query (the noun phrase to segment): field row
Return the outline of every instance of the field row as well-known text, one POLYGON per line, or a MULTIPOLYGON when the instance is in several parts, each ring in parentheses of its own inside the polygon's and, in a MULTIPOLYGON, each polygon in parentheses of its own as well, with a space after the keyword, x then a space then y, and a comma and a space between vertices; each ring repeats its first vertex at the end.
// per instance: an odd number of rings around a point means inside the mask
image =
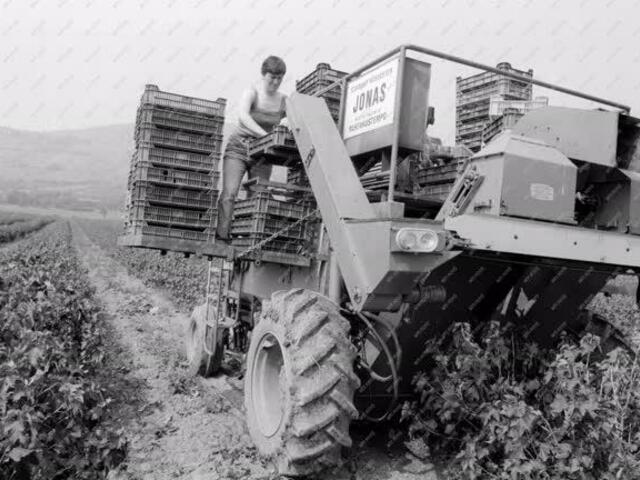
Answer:
MULTIPOLYGON (((437 343, 425 345, 425 352, 432 360, 433 369, 417 373, 413 380, 414 394, 401 404, 401 421, 392 432, 390 443, 402 438, 415 450, 429 450, 447 463, 446 477, 473 480, 493 478, 541 479, 548 478, 636 478, 640 467, 640 376, 638 359, 632 351, 616 350, 605 356, 600 349, 600 338, 589 333, 578 340, 568 338, 555 348, 543 349, 506 325, 492 322, 474 333, 468 323, 454 323, 451 342, 441 345, 437 343)), ((111 256, 126 266, 133 275, 170 292, 176 302, 188 310, 201 300, 206 284, 207 262, 201 259, 187 259, 170 253, 163 257, 157 252, 116 247, 116 238, 121 230, 121 222, 82 221, 87 234, 111 256)), ((608 299, 599 293, 590 306, 637 339, 640 323, 640 314, 631 295, 613 294, 608 299)))
POLYGON ((22 238, 35 231, 39 230, 53 221, 52 218, 8 212, 0 212, 0 244, 7 243, 22 238))
POLYGON ((0 211, 0 226, 9 225, 14 223, 23 222, 29 220, 33 218, 32 216, 22 214, 14 212, 10 212, 0 211))
POLYGON ((143 280, 146 284, 165 291, 178 306, 185 312, 189 312, 197 305, 203 302, 206 291, 208 268, 208 263, 205 259, 192 257, 187 259, 182 255, 170 251, 163 257, 158 250, 135 249, 117 246, 117 236, 122 234, 122 221, 112 220, 77 219, 78 222, 90 239, 103 249, 106 253, 128 269, 131 274, 143 280))
POLYGON ((9 245, 0 252, 0 404, 0 478, 30 478, 34 479, 71 478, 104 478, 110 467, 122 460, 126 444, 119 433, 105 422, 105 414, 111 401, 108 387, 98 380, 104 367, 105 349, 105 327, 86 274, 71 243, 71 234, 68 222, 58 221, 47 226, 24 241, 9 245))

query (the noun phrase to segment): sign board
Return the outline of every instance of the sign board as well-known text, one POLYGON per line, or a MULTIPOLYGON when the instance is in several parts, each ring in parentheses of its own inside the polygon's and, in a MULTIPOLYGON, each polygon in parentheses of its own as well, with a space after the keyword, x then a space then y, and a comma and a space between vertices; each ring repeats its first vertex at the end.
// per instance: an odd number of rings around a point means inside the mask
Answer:
POLYGON ((530 196, 535 199, 545 201, 554 201, 554 189, 551 185, 540 183, 530 183, 530 196))
POLYGON ((347 83, 343 127, 343 138, 346 139, 392 124, 394 120, 394 111, 398 74, 399 57, 382 64, 352 80, 347 83))
POLYGON ((385 60, 347 82, 344 91, 345 97, 342 104, 342 126, 341 131, 347 151, 355 162, 366 161, 372 154, 389 152, 396 140, 401 155, 405 155, 423 150, 428 104, 428 96, 430 81, 430 64, 406 56, 401 70, 401 57, 397 56, 385 60))

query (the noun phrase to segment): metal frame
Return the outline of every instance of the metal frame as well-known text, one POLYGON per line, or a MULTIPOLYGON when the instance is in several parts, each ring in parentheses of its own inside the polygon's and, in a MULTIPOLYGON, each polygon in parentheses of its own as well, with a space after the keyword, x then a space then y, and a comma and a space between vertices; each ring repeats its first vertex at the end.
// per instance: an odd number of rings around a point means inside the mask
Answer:
MULTIPOLYGON (((474 215, 440 215, 436 221, 385 217, 367 199, 355 170, 344 169, 350 162, 342 137, 347 81, 386 60, 400 56, 398 82, 402 85, 405 59, 409 50, 441 58, 602 103, 628 111, 626 106, 512 73, 413 45, 403 45, 379 57, 313 95, 292 94, 287 100, 287 112, 295 139, 333 247, 327 267, 328 279, 315 278, 333 299, 338 299, 342 277, 355 310, 389 310, 403 296, 408 295, 418 280, 466 250, 484 250, 486 246, 476 239, 491 235, 496 229, 493 222, 499 222, 513 236, 500 239, 500 245, 490 249, 541 258, 548 257, 613 265, 633 263, 627 252, 620 251, 614 257, 604 256, 605 239, 610 233, 598 233, 596 240, 591 231, 579 231, 579 227, 566 227, 566 238, 576 238, 593 246, 586 257, 583 251, 570 253, 570 242, 561 249, 563 253, 554 255, 554 246, 550 243, 540 250, 538 245, 512 238, 515 233, 520 239, 531 230, 546 232, 552 239, 560 226, 552 224, 508 218, 478 218, 474 215), (450 247, 455 249, 434 254, 417 254, 391 251, 395 232, 399 227, 428 228, 451 237, 450 247), (317 97, 342 84, 338 131, 323 99, 317 97)), ((396 92, 388 194, 389 204, 393 201, 399 138, 400 87, 396 92)), ((265 297, 272 288, 261 280, 275 272, 255 275, 266 266, 252 265, 253 270, 247 279, 254 277, 254 282, 247 283, 245 293, 265 297)), ((640 248, 640 238, 615 238, 616 250, 640 248)))
MULTIPOLYGON (((409 50, 466 65, 618 108, 627 112, 628 106, 513 73, 414 45, 404 45, 390 51, 321 90, 313 96, 317 97, 342 84, 340 114, 337 131, 327 113, 324 102, 301 95, 291 95, 287 102, 287 111, 302 158, 306 157, 305 168, 317 199, 335 253, 332 274, 341 272, 355 309, 383 310, 393 303, 394 296, 406 294, 406 290, 421 276, 465 250, 488 250, 534 256, 538 258, 554 258, 598 264, 640 266, 640 257, 635 262, 630 253, 640 248, 640 239, 616 235, 614 239, 611 232, 594 232, 542 222, 509 218, 468 215, 453 216, 449 214, 439 215, 436 222, 415 222, 415 227, 442 230, 444 234, 455 234, 451 246, 454 250, 435 255, 392 253, 389 247, 389 234, 402 223, 412 219, 392 220, 379 218, 371 204, 361 201, 361 186, 343 166, 348 157, 341 139, 343 125, 347 82, 377 65, 399 54, 402 64, 397 81, 402 83, 403 62, 409 50), (510 234, 488 247, 493 234, 498 228, 510 234), (541 249, 538 242, 521 240, 545 234, 549 237, 541 249), (558 233, 563 236, 563 245, 559 248, 553 241, 558 233), (583 247, 578 251, 573 242, 589 246, 589 252, 585 253, 583 247), (606 246, 613 246, 617 253, 608 255, 606 246)), ((399 116, 398 111, 401 88, 397 88, 388 194, 389 201, 393 201, 398 150, 399 116)), ((330 279, 332 297, 336 295, 337 279, 330 279)))
POLYGON ((117 238, 117 245, 121 246, 142 248, 159 250, 162 252, 172 251, 182 253, 187 257, 192 254, 210 258, 216 257, 221 258, 227 258, 229 254, 229 250, 226 246, 213 243, 190 240, 183 240, 172 238, 139 234, 125 234, 117 238))
POLYGON ((550 258, 640 268, 640 237, 616 232, 588 229, 576 226, 569 226, 539 221, 535 221, 484 214, 461 214, 463 215, 444 217, 444 228, 449 231, 454 231, 463 239, 471 239, 466 248, 498 252, 529 255, 535 254, 536 257, 550 258))
POLYGON ((341 134, 343 128, 346 87, 348 80, 357 76, 376 65, 397 55, 400 59, 398 78, 398 87, 396 93, 393 126, 393 139, 390 163, 390 170, 388 192, 388 201, 394 201, 394 188, 396 176, 396 171, 399 137, 399 121, 400 97, 403 83, 404 65, 407 51, 412 51, 493 73, 553 90, 573 96, 617 108, 626 113, 630 113, 630 107, 626 105, 547 82, 518 74, 498 69, 490 66, 438 51, 411 44, 403 44, 376 58, 358 69, 319 91, 313 96, 320 96, 336 87, 341 85, 341 100, 338 127, 341 134))
MULTIPOLYGON (((418 277, 460 252, 446 252, 434 255, 419 255, 409 252, 393 252, 391 246, 397 229, 401 227, 442 230, 442 224, 425 219, 404 219, 386 215, 382 217, 368 200, 354 168, 344 168, 352 165, 346 148, 323 99, 302 94, 294 93, 287 98, 287 114, 302 158, 306 158, 305 169, 313 190, 338 263, 339 269, 332 269, 332 274, 339 270, 342 274, 354 308, 358 310, 385 310, 400 295, 409 293, 418 277)), ((335 284, 330 281, 331 296, 335 296, 335 284)))

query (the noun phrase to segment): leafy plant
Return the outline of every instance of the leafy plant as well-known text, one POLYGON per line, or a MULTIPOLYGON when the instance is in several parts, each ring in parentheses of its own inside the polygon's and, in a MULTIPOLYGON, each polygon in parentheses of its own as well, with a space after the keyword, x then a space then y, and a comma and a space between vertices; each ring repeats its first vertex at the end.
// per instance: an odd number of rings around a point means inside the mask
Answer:
POLYGON ((4 215, 3 219, 0 219, 0 244, 10 242, 26 236, 31 233, 39 230, 50 223, 51 223, 52 219, 46 218, 23 219, 18 217, 11 217, 4 215))
POLYGON ((566 341, 555 351, 542 351, 534 344, 526 342, 515 333, 492 322, 475 340, 468 324, 460 323, 455 326, 452 343, 442 351, 430 344, 430 351, 436 366, 428 373, 421 373, 413 380, 420 399, 404 404, 402 415, 410 438, 423 438, 436 451, 451 460, 448 474, 453 478, 474 479, 640 479, 640 370, 637 357, 633 358, 626 352, 618 348, 599 360, 594 353, 599 348, 599 337, 588 334, 577 344, 566 341))
POLYGON ((23 242, 7 247, 0 251, 0 478, 62 479, 67 478, 104 478, 109 469, 123 459, 127 445, 121 432, 105 421, 105 413, 111 401, 106 388, 97 379, 104 362, 103 329, 91 288, 70 243, 71 235, 68 223, 56 222, 23 242))

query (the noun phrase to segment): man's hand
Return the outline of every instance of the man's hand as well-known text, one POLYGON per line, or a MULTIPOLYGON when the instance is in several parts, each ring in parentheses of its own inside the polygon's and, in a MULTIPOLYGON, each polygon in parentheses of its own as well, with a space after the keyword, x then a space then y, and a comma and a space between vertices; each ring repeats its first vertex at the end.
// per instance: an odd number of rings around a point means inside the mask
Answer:
POLYGON ((287 116, 286 118, 285 116, 284 118, 282 118, 279 124, 279 126, 284 126, 288 128, 290 128, 290 127, 287 116))

